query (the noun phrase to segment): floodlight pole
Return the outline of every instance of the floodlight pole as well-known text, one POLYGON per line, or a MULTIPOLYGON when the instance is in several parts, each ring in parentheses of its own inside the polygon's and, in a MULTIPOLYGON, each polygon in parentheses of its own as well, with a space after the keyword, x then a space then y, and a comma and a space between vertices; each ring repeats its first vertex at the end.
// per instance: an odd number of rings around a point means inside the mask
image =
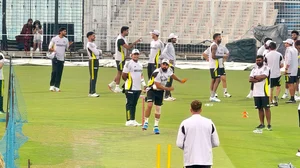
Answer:
POLYGON ((107 0, 107 39, 106 44, 107 42, 106 47, 106 51, 111 51, 111 0, 107 0))

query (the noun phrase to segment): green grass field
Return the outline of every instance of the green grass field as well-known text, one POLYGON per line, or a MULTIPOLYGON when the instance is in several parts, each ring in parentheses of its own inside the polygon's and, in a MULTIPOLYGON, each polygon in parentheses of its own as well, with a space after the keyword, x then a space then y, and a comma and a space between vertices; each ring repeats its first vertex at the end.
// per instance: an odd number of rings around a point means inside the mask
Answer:
MULTIPOLYGON (((161 143, 161 168, 166 167, 167 157, 167 145, 172 144, 171 163, 171 168, 182 168, 183 162, 182 151, 175 146, 178 127, 181 121, 190 116, 189 105, 192 100, 199 99, 204 103, 208 103, 210 76, 208 70, 182 70, 176 69, 176 74, 180 77, 185 77, 190 80, 185 84, 174 83, 175 89, 172 95, 178 99, 174 102, 164 102, 160 123, 161 135, 154 135, 152 129, 142 132, 140 127, 131 128, 125 127, 125 96, 121 94, 116 94, 109 91, 106 85, 112 80, 116 70, 112 68, 100 68, 98 77, 97 92, 101 94, 100 98, 88 98, 89 75, 87 67, 65 67, 61 86, 62 92, 58 93, 48 92, 51 67, 41 66, 16 66, 15 69, 22 93, 26 104, 29 122, 23 128, 24 134, 30 138, 20 150, 20 167, 27 167, 27 159, 31 159, 33 168, 46 168, 50 167, 59 168, 156 168, 156 145, 161 143)), ((220 147, 214 149, 214 168, 273 168, 282 162, 291 162, 296 166, 300 166, 300 158, 295 157, 296 149, 300 147, 297 108, 297 104, 285 104, 282 100, 279 106, 271 109, 273 132, 265 131, 261 134, 253 134, 253 129, 259 124, 257 112, 254 108, 253 100, 244 98, 249 92, 248 71, 227 71, 228 89, 233 98, 221 98, 223 90, 220 86, 218 94, 222 101, 211 106, 204 106, 202 115, 212 119, 216 125, 220 139, 220 147), (249 118, 242 118, 242 113, 245 109, 249 114, 249 118)), ((137 108, 136 120, 141 121, 141 100, 137 108)), ((150 121, 150 129, 153 125, 154 119, 152 114, 150 121)))

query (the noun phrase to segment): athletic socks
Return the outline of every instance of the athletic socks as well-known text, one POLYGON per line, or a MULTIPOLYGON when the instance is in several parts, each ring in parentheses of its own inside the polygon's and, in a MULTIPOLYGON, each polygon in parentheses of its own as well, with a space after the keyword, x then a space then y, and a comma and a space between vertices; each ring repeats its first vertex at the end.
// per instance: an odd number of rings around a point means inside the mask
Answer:
POLYGON ((115 85, 117 83, 115 81, 111 81, 113 82, 109 83, 110 86, 115 85))
POLYGON ((224 93, 227 93, 227 88, 224 88, 224 93))
POLYGON ((288 89, 285 89, 285 94, 288 94, 288 89))
POLYGON ((211 91, 211 96, 212 98, 215 97, 215 92, 211 91))
POLYGON ((149 123, 148 122, 149 120, 150 119, 145 117, 145 122, 149 123))
POLYGON ((155 118, 155 121, 154 126, 158 126, 159 122, 159 119, 155 118))

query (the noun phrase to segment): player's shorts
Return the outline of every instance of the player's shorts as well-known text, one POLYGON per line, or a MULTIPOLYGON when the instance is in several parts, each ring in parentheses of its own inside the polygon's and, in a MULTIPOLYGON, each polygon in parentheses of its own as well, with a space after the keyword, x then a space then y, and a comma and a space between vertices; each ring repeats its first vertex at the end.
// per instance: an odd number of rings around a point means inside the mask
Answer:
POLYGON ((220 76, 226 75, 225 68, 219 68, 219 72, 220 76))
POLYGON ((298 68, 297 77, 299 80, 300 78, 300 68, 298 68))
POLYGON ((279 78, 271 78, 270 81, 270 87, 273 88, 279 86, 281 86, 280 82, 281 84, 280 79, 281 81, 281 76, 277 77, 279 78))
POLYGON ((146 101, 149 102, 154 102, 154 104, 158 106, 162 106, 163 104, 163 99, 164 91, 159 91, 151 89, 148 92, 147 90, 147 94, 146 101))
POLYGON ((212 79, 219 78, 220 78, 221 74, 220 76, 220 72, 219 68, 216 69, 212 68, 210 70, 211 77, 212 79))
POLYGON ((124 61, 120 61, 116 60, 117 70, 122 72, 125 64, 125 59, 124 61))
POLYGON ((264 109, 269 108, 270 108, 269 97, 267 96, 263 97, 254 97, 255 109, 261 109, 266 108, 264 109))
POLYGON ((292 83, 296 83, 297 81, 297 76, 285 76, 286 82, 287 83, 291 84, 292 83))

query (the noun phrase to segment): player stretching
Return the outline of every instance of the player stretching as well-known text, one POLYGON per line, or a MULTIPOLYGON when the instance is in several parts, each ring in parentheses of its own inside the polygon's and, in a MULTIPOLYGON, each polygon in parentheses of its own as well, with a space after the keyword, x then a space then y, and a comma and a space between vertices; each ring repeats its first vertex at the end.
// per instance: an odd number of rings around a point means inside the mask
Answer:
POLYGON ((260 121, 260 125, 256 127, 256 129, 252 132, 257 133, 261 133, 261 129, 265 128, 264 121, 265 115, 268 123, 267 128, 268 130, 272 130, 271 123, 271 114, 269 100, 269 80, 270 70, 263 62, 264 56, 260 55, 256 57, 256 66, 252 70, 250 74, 249 82, 250 82, 254 83, 253 90, 253 94, 254 98, 255 108, 258 109, 259 117, 260 121))
POLYGON ((213 39, 214 41, 211 45, 209 49, 209 65, 210 69, 211 77, 212 78, 210 87, 211 93, 209 100, 213 102, 220 102, 221 100, 217 98, 215 94, 219 85, 220 81, 220 75, 221 77, 220 71, 220 67, 219 60, 222 58, 226 59, 228 57, 224 54, 224 50, 222 53, 222 47, 219 47, 220 44, 222 40, 221 35, 222 34, 217 33, 213 35, 213 39))
POLYGON ((278 106, 278 98, 280 91, 280 85, 281 87, 280 81, 281 75, 280 68, 282 68, 284 64, 283 63, 283 57, 280 53, 276 51, 276 44, 273 42, 272 41, 269 45, 270 50, 269 53, 267 53, 265 57, 265 61, 271 72, 270 77, 271 88, 270 99, 271 106, 278 106), (273 101, 273 92, 275 86, 276 88, 276 93, 273 101))
MULTIPOLYGON (((231 97, 231 96, 227 91, 227 83, 225 69, 224 63, 226 60, 222 58, 218 60, 220 60, 220 72, 222 84, 224 91, 224 97, 231 97)), ((221 56, 223 51, 225 53, 223 54, 227 57, 229 56, 229 52, 227 48, 224 46, 220 45, 218 46, 223 48, 221 49, 220 50, 220 54, 221 56)), ((210 48, 206 49, 202 55, 203 55, 203 57, 207 60, 205 61, 209 61, 208 54, 209 56, 209 49, 210 48)), ((217 93, 215 93, 215 96, 218 97, 217 93)), ((210 91, 213 92, 213 90, 210 91)))
POLYGON ((125 59, 127 51, 127 49, 131 49, 133 46, 139 42, 140 42, 140 39, 137 40, 133 43, 129 45, 128 44, 126 41, 125 37, 128 36, 129 32, 129 27, 125 26, 124 25, 121 29, 121 33, 117 38, 115 44, 115 57, 117 68, 117 74, 115 78, 108 86, 110 90, 116 93, 118 93, 122 91, 119 86, 122 72, 125 64, 125 59))
POLYGON ((147 130, 150 116, 153 104, 154 102, 155 108, 155 119, 154 128, 153 130, 155 134, 159 134, 160 133, 158 125, 159 123, 161 111, 161 107, 163 103, 164 91, 171 91, 175 89, 172 87, 165 87, 169 77, 181 83, 185 83, 186 79, 181 80, 174 74, 172 69, 169 67, 170 63, 168 59, 163 59, 160 68, 156 69, 153 73, 151 77, 151 79, 148 83, 148 88, 146 102, 147 100, 147 107, 145 113, 145 122, 143 126, 143 130, 147 130))
POLYGON ((152 42, 151 40, 150 49, 151 47, 150 51, 149 60, 147 69, 148 73, 148 80, 150 80, 151 76, 155 69, 159 68, 159 58, 161 54, 162 50, 163 52, 164 45, 162 41, 158 39, 160 32, 157 30, 153 30, 155 31, 149 33, 152 35, 152 42))

